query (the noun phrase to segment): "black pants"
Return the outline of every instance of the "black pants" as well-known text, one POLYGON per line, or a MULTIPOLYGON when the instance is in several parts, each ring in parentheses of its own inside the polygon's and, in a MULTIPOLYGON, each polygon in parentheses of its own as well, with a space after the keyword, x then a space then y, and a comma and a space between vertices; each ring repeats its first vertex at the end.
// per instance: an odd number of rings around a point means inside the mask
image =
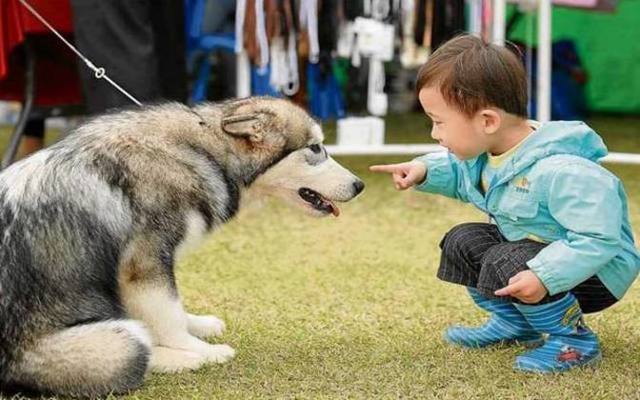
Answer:
POLYGON ((37 117, 39 118, 32 118, 28 119, 25 128, 24 132, 24 136, 28 136, 36 138, 43 139, 45 132, 45 122, 44 118, 37 117))
MULTIPOLYGON (((80 51, 99 67, 104 67, 108 76, 141 102, 156 101, 161 99, 174 100, 182 102, 186 101, 187 93, 183 1, 169 0, 72 0, 75 37, 75 42, 80 51)), ((103 79, 96 79, 92 71, 80 61, 80 72, 88 113, 100 113, 110 108, 134 105, 131 101, 103 79)))
MULTIPOLYGON (((501 234, 495 225, 484 223, 465 223, 455 227, 448 232, 440 243, 442 251, 440 266, 437 275, 439 279, 449 282, 476 288, 484 297, 506 299, 494 295, 494 291, 508 285, 509 279, 520 272, 529 269, 526 263, 537 255, 547 245, 538 242, 526 239, 509 243, 501 234)), ((584 313, 588 313, 600 311, 614 304, 617 300, 596 276, 593 276, 570 290, 577 299, 584 313)), ((546 295, 538 304, 548 303, 562 298, 566 293, 560 293, 552 296, 546 295)), ((507 297, 509 301, 521 303, 518 299, 507 297)))

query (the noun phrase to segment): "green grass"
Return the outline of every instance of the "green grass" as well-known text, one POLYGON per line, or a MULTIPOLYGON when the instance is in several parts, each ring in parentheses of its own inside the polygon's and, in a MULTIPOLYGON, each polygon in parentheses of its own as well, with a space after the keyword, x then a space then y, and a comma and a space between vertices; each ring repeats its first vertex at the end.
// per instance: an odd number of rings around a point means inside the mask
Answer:
MULTIPOLYGON (((604 312, 586 317, 589 325, 600 335, 605 356, 599 368, 574 371, 558 376, 521 375, 510 370, 514 357, 524 349, 516 346, 469 352, 448 346, 441 339, 441 332, 452 323, 480 323, 486 316, 470 302, 463 288, 441 282, 435 278, 439 255, 438 243, 443 234, 456 223, 485 218, 473 208, 445 198, 413 192, 395 192, 386 176, 369 174, 366 167, 373 163, 399 161, 405 157, 344 157, 339 160, 363 178, 368 186, 361 197, 344 206, 340 218, 310 219, 276 202, 248 210, 207 240, 200 249, 179 263, 177 277, 185 307, 191 312, 216 315, 227 321, 227 332, 219 341, 234 346, 238 356, 228 364, 208 366, 198 371, 172 375, 150 375, 144 386, 124 399, 243 399, 266 398, 326 399, 344 398, 531 399, 639 399, 640 321, 640 284, 636 283, 623 301, 604 312)), ((612 150, 640 152, 640 120, 599 119, 590 122, 601 130, 612 150)), ((625 181, 636 235, 640 235, 640 166, 611 165, 611 169, 625 181)), ((418 116, 388 123, 392 140, 407 132, 406 141, 418 142, 422 136, 407 131, 423 124, 418 116)))

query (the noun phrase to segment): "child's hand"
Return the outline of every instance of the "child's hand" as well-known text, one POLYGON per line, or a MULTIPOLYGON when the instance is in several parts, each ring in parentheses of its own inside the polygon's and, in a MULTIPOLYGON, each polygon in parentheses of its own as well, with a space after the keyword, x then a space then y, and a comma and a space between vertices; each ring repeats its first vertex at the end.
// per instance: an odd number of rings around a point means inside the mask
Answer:
POLYGON ((405 163, 369 166, 370 171, 375 172, 385 172, 391 174, 396 189, 401 190, 407 189, 424 180, 426 175, 427 170, 426 166, 423 162, 415 161, 405 162, 405 163))
POLYGON ((537 303, 544 298, 547 293, 547 290, 535 273, 530 270, 520 272, 509 279, 509 285, 494 292, 495 296, 511 296, 516 298, 525 303, 537 303))

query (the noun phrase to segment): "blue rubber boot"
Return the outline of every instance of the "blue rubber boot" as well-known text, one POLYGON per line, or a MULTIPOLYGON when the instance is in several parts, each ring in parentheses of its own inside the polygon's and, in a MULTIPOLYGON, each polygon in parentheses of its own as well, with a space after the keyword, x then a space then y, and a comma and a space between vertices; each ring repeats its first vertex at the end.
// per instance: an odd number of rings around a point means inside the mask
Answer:
POLYGON ((521 371, 542 373, 561 372, 573 368, 592 364, 598 361, 601 357, 600 345, 596 335, 585 325, 579 304, 573 294, 569 293, 564 297, 554 302, 540 305, 516 305, 531 325, 538 331, 549 335, 544 346, 536 349, 517 357, 514 364, 514 369, 521 371))
POLYGON ((491 313, 490 319, 480 327, 468 327, 456 326, 448 328, 444 336, 445 340, 452 344, 468 348, 480 348, 498 344, 519 343, 529 347, 534 347, 543 344, 544 341, 540 333, 533 329, 512 303, 484 297, 474 288, 468 288, 470 296, 479 307, 491 313))

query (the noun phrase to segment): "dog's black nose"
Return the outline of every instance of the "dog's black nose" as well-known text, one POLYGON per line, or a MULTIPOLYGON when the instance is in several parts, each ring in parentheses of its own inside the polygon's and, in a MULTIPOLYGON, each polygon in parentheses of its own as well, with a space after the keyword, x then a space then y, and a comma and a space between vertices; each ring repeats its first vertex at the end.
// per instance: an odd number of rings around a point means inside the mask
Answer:
POLYGON ((365 186, 364 182, 360 180, 358 180, 354 182, 353 185, 355 191, 355 195, 357 195, 362 192, 365 186))

